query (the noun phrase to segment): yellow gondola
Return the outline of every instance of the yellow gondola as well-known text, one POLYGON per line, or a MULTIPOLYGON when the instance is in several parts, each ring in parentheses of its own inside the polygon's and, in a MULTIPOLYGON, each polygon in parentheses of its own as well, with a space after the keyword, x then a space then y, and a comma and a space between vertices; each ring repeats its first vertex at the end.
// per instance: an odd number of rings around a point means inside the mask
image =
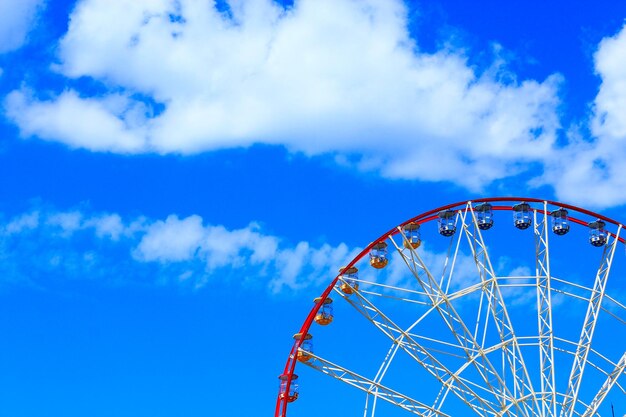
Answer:
POLYGON ((313 345, 311 341, 312 335, 307 333, 304 338, 302 333, 297 333, 292 337, 297 341, 304 339, 303 340, 297 353, 297 360, 301 362, 307 362, 312 358, 311 354, 313 350, 313 345))
POLYGON ((289 389, 287 389, 288 375, 284 374, 279 376, 279 398, 282 399, 286 398, 287 402, 291 403, 298 399, 299 384, 297 383, 298 375, 294 374, 292 375, 291 382, 289 385, 289 389))
POLYGON ((408 248, 417 249, 421 244, 420 229, 420 225, 415 222, 410 222, 402 227, 402 232, 404 236, 403 243, 404 247, 408 248))
MULTIPOLYGON (((324 326, 330 324, 333 320, 333 309, 332 304, 333 300, 328 296, 323 302, 316 314, 313 320, 318 324, 324 326)), ((320 297, 314 298, 314 303, 319 303, 323 299, 320 297)))
POLYGON ((377 269, 381 269, 385 267, 388 263, 387 252, 387 242, 379 242, 371 248, 369 255, 370 257, 370 265, 377 269))
POLYGON ((358 278, 358 270, 356 267, 352 267, 348 268, 342 267, 339 271, 342 281, 340 286, 340 290, 344 293, 348 295, 352 294, 359 289, 358 278))

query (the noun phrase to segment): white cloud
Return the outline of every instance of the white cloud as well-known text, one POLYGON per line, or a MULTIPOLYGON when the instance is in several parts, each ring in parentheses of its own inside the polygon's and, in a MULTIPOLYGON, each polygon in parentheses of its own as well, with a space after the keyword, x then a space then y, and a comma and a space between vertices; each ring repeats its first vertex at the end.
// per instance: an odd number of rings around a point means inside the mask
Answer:
POLYGON ((243 229, 229 230, 222 226, 203 225, 202 218, 196 215, 181 219, 174 215, 170 215, 165 221, 156 221, 148 226, 135 251, 135 257, 140 260, 149 261, 172 262, 186 261, 196 258, 201 259, 206 262, 209 269, 227 266, 236 267, 242 266, 246 263, 253 264, 262 264, 272 261, 276 255, 278 248, 278 238, 264 235, 258 230, 258 226, 254 223, 243 229))
POLYGON ((74 233, 84 230, 92 231, 97 238, 105 238, 115 241, 119 240, 121 236, 131 236, 146 227, 142 225, 143 219, 139 219, 128 225, 124 224, 121 217, 117 214, 105 214, 88 217, 86 217, 81 211, 76 210, 64 212, 48 212, 44 213, 43 218, 39 211, 24 214, 17 217, 7 224, 5 228, 5 233, 19 233, 25 230, 33 230, 43 226, 49 226, 53 232, 61 235, 65 237, 71 237, 74 233))
POLYGON ((83 227, 82 223, 83 219, 82 213, 75 211, 70 212, 64 212, 52 214, 47 218, 47 224, 60 228, 62 234, 68 235, 68 236, 79 230, 83 227))
POLYGON ((17 49, 23 45, 36 17, 37 12, 44 6, 45 0, 4 0, 0 2, 0 53, 4 53, 13 50, 17 49))
POLYGON ((164 221, 158 221, 149 226, 146 233, 142 238, 135 253, 137 258, 146 261, 159 261, 163 262, 182 261, 192 260, 196 251, 199 247, 205 235, 204 229, 202 225, 202 219, 198 216, 192 216, 180 221, 177 216, 171 215, 164 221))
POLYGON ((132 233, 132 228, 125 227, 120 216, 116 214, 101 215, 103 216, 94 217, 85 222, 86 227, 93 227, 95 230, 96 236, 102 238, 107 237, 113 240, 118 240, 122 234, 127 233, 127 234, 132 233))
POLYGON ((407 10, 400 0, 300 0, 287 10, 269 0, 230 0, 232 18, 223 15, 207 0, 132 0, 124 1, 82 0, 72 14, 68 32, 61 41, 58 71, 69 78, 90 77, 102 82, 111 92, 103 97, 86 98, 73 89, 45 101, 24 90, 14 91, 4 103, 9 117, 20 127, 23 135, 39 137, 97 151, 185 153, 249 145, 258 142, 280 145, 309 154, 335 153, 364 169, 380 171, 385 177, 450 180, 475 190, 494 180, 519 171, 527 162, 540 161, 552 149, 559 124, 556 116, 558 75, 541 82, 531 80, 503 83, 500 79, 514 79, 495 63, 493 69, 480 74, 468 64, 462 51, 442 50, 432 54, 422 52, 407 31, 407 10), (136 93, 156 101, 162 108, 134 98, 136 93))
POLYGON ((626 60, 626 26, 615 36, 603 39, 599 46, 595 56, 596 71, 603 81, 595 101, 595 116, 592 127, 595 135, 601 137, 626 138, 626 75, 622 66, 626 60))
POLYGON ((287 10, 270 0, 230 0, 231 14, 220 13, 210 0, 130 0, 124 1, 80 0, 71 16, 69 28, 58 47, 59 59, 53 69, 69 79, 88 77, 101 83, 105 93, 91 97, 81 90, 68 89, 56 95, 31 91, 27 85, 9 94, 3 102, 7 117, 19 126, 22 135, 63 142, 71 147, 119 153, 191 153, 263 143, 280 145, 309 155, 332 154, 338 162, 377 172, 388 178, 412 178, 431 181, 448 180, 476 191, 498 179, 514 176, 532 167, 544 170, 542 176, 530 184, 552 186, 558 199, 594 208, 626 204, 626 164, 626 75, 621 66, 626 58, 626 28, 600 42, 594 59, 601 86, 591 107, 592 115, 579 126, 567 126, 567 146, 557 146, 555 140, 560 124, 557 112, 560 76, 554 75, 544 80, 517 80, 515 74, 507 73, 505 60, 497 57, 489 69, 481 73, 469 64, 464 51, 445 49, 426 54, 409 34, 406 6, 399 0, 298 0, 287 10))
MULTIPOLYGON (((204 264, 207 271, 211 272, 219 268, 228 268, 232 270, 262 267, 257 272, 261 275, 267 275, 270 269, 274 277, 270 279, 269 286, 272 291, 278 292, 285 288, 294 290, 321 283, 322 279, 329 280, 336 275, 336 269, 357 255, 355 250, 350 251, 344 243, 335 247, 325 244, 318 248, 313 247, 307 242, 300 242, 293 246, 282 246, 279 238, 261 233, 258 225, 252 224, 242 229, 229 230, 222 226, 203 225, 202 218, 196 215, 181 219, 172 215, 164 221, 157 221, 149 225, 133 253, 135 259, 146 262, 157 261, 164 263, 183 262, 198 260, 204 264)), ((182 275, 188 279, 187 272, 182 275)))
POLYGON ((292 289, 300 289, 315 284, 327 283, 337 275, 338 268, 346 264, 360 252, 359 248, 350 249, 343 242, 336 247, 326 244, 319 248, 311 248, 307 242, 299 242, 295 248, 290 248, 278 252, 276 261, 279 272, 270 282, 270 288, 276 293, 284 287, 292 289))
POLYGON ((237 267, 241 267, 247 264, 261 264, 269 262, 273 260, 278 250, 278 238, 271 236, 263 235, 255 224, 252 224, 243 229, 229 230, 222 226, 212 226, 207 228, 207 238, 202 242, 201 251, 202 256, 206 258, 208 267, 213 268, 228 266, 237 267))
POLYGON ((7 235, 20 233, 26 230, 31 230, 37 228, 39 225, 39 214, 36 210, 34 212, 22 214, 6 224, 3 229, 4 233, 9 234, 7 235))
POLYGON ((141 117, 142 105, 119 95, 111 95, 104 99, 91 98, 89 99, 81 98, 73 91, 65 92, 51 101, 40 101, 33 99, 28 91, 14 91, 7 96, 5 102, 7 116, 15 121, 21 128, 22 134, 26 136, 34 135, 44 139, 54 140, 60 137, 71 147, 86 147, 93 150, 119 152, 124 153, 136 151, 142 146, 141 128, 134 130, 128 130, 129 125, 135 125, 134 120, 141 117))
POLYGON ((593 208, 618 205, 626 203, 626 167, 623 162, 626 158, 626 74, 623 70, 623 64, 626 60, 626 26, 614 36, 603 39, 595 55, 595 65, 596 71, 602 82, 598 93, 593 104, 593 115, 590 121, 591 140, 586 139, 577 129, 572 128, 569 134, 570 143, 564 148, 548 156, 547 170, 541 182, 553 185, 559 198, 593 208))

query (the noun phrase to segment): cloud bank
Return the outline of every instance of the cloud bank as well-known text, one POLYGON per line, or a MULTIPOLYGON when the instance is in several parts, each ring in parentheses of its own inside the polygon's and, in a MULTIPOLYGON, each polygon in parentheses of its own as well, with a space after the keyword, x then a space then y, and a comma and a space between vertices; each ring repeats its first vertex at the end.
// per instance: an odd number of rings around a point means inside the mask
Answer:
POLYGON ((69 79, 87 77, 101 83, 106 93, 92 98, 72 88, 45 100, 26 87, 12 92, 5 101, 6 113, 20 128, 24 136, 34 136, 92 150, 126 153, 190 153, 262 143, 282 145, 295 152, 337 155, 365 170, 374 170, 387 177, 454 181, 472 189, 520 170, 524 164, 539 160, 552 149, 559 124, 556 116, 558 75, 543 81, 518 81, 496 62, 482 75, 469 65, 462 51, 446 50, 426 54, 409 34, 406 5, 396 0, 300 0, 286 9, 270 0, 230 1, 230 11, 219 11, 212 2, 203 0, 138 0, 128 1, 82 0, 71 15, 68 33, 60 40, 58 72, 69 79), (77 124, 74 114, 85 115, 77 124))
MULTIPOLYGON (((126 286, 131 285, 164 286, 195 290, 218 287, 231 284, 238 288, 264 290, 273 294, 315 290, 321 291, 337 274, 339 267, 347 264, 361 252, 361 248, 342 243, 314 245, 307 241, 291 242, 263 231, 262 227, 255 223, 239 229, 230 229, 222 225, 207 224, 198 214, 183 218, 172 214, 163 219, 149 219, 145 217, 126 219, 116 213, 91 213, 79 210, 59 211, 41 209, 23 213, 7 219, 0 212, 0 287, 7 285, 27 285, 48 289, 74 282, 94 282, 98 285, 126 286)), ((456 257, 453 272, 446 249, 434 249, 427 241, 419 249, 420 256, 435 278, 445 283, 444 289, 452 293, 476 284, 480 279, 470 248, 463 243, 456 257), (453 278, 448 287, 447 280, 452 272, 453 278)), ((420 290, 420 286, 397 251, 390 244, 389 265, 381 271, 369 267, 367 255, 357 263, 360 279, 408 290, 420 290)), ((494 261, 496 272, 499 276, 528 276, 531 283, 531 268, 522 260, 499 255, 494 261)), ((536 293, 518 288, 503 288, 502 292, 509 303, 534 305, 536 293)))
POLYGON ((582 129, 559 124, 559 88, 563 80, 557 73, 544 80, 521 80, 506 69, 506 61, 497 58, 482 72, 469 64, 465 51, 445 47, 433 53, 424 52, 408 32, 407 7, 399 0, 300 0, 286 8, 270 0, 231 0, 224 11, 208 0, 81 0, 71 14, 68 31, 58 43, 58 61, 52 68, 67 81, 68 88, 58 93, 33 91, 27 84, 11 92, 4 101, 5 115, 19 127, 22 135, 65 143, 70 147, 125 154, 146 153, 192 153, 264 143, 311 155, 327 154, 344 163, 391 178, 450 181, 477 192, 500 179, 524 174, 540 175, 529 184, 553 186, 557 198, 598 208, 626 203, 626 194, 614 191, 624 189, 626 174, 620 162, 626 157, 626 80, 621 65, 626 55, 625 30, 601 41, 594 59, 601 86, 582 129), (72 86, 79 79, 89 79, 100 93, 95 96, 72 86))

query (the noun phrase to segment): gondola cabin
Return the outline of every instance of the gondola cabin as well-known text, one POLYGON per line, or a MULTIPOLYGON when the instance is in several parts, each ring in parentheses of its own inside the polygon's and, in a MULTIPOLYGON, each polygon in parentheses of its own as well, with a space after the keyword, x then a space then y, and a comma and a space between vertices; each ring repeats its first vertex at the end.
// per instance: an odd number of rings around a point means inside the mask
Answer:
POLYGON ((420 229, 420 225, 415 222, 410 222, 402 227, 402 232, 404 237, 403 242, 404 246, 407 248, 417 249, 421 244, 420 229))
POLYGON ((291 383, 289 383, 289 378, 287 374, 283 374, 279 376, 279 397, 281 400, 286 398, 286 401, 290 403, 295 401, 298 397, 299 386, 297 380, 299 375, 293 374, 291 379, 291 383))
POLYGON ((340 277, 340 290, 345 294, 350 295, 357 291, 359 287, 358 280, 358 270, 356 267, 352 267, 348 268, 343 267, 339 269, 340 277))
POLYGON ((570 227, 568 219, 568 211, 562 207, 558 209, 551 212, 552 222, 552 231, 557 235, 564 235, 569 232, 570 227))
POLYGON ((513 211, 514 224, 517 229, 523 230, 528 228, 532 225, 531 208, 528 203, 522 202, 512 207, 513 211))
POLYGON ((317 324, 324 326, 330 324, 333 320, 333 311, 332 302, 333 302, 332 298, 328 297, 322 301, 322 297, 318 297, 314 299, 314 303, 317 304, 321 302, 322 304, 315 315, 314 320, 317 324))
POLYGON ((296 333, 293 337, 296 341, 303 340, 297 353, 297 360, 301 362, 307 362, 312 358, 311 354, 313 351, 313 345, 311 341, 312 335, 307 333, 304 337, 302 333, 296 333))
POLYGON ((385 267, 388 263, 387 242, 378 242, 372 247, 369 253, 370 261, 371 266, 377 269, 381 269, 385 267))
POLYGON ((483 203, 474 207, 474 211, 476 215, 476 220, 478 227, 482 230, 486 230, 490 229, 493 225, 493 213, 491 204, 487 203, 483 203))
POLYGON ((453 236, 456 230, 456 212, 452 210, 445 210, 438 213, 438 227, 439 233, 443 236, 448 237, 453 236))
POLYGON ((607 243, 608 235, 607 231, 604 228, 606 223, 599 219, 595 221, 588 223, 589 231, 589 241, 593 246, 598 247, 604 246, 607 243))

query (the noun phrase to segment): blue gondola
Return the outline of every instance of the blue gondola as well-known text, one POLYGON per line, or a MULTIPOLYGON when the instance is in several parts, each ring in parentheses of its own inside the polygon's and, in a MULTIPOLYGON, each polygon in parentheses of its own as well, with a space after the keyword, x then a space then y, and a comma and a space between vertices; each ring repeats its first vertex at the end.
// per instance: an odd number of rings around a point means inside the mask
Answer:
POLYGON ((442 236, 449 237, 454 235, 456 230, 456 223, 455 225, 456 217, 456 212, 452 210, 445 210, 438 213, 439 220, 438 221, 438 226, 439 232, 442 236))
POLYGON ((514 223, 515 227, 521 230, 526 229, 530 227, 532 223, 531 212, 531 206, 527 203, 523 202, 513 206, 513 213, 514 223))
POLYGON ((474 207, 474 211, 476 214, 476 219, 478 226, 481 230, 486 230, 490 229, 493 225, 493 213, 491 204, 487 203, 483 203, 474 207))
POLYGON ((606 223, 599 219, 595 221, 588 223, 589 231, 589 241, 592 245, 596 247, 600 247, 604 246, 607 242, 608 236, 608 232, 604 228, 606 223))
POLYGON ((557 235, 564 235, 569 232, 570 227, 568 219, 568 212, 565 208, 560 208, 551 212, 552 220, 552 231, 557 235))

